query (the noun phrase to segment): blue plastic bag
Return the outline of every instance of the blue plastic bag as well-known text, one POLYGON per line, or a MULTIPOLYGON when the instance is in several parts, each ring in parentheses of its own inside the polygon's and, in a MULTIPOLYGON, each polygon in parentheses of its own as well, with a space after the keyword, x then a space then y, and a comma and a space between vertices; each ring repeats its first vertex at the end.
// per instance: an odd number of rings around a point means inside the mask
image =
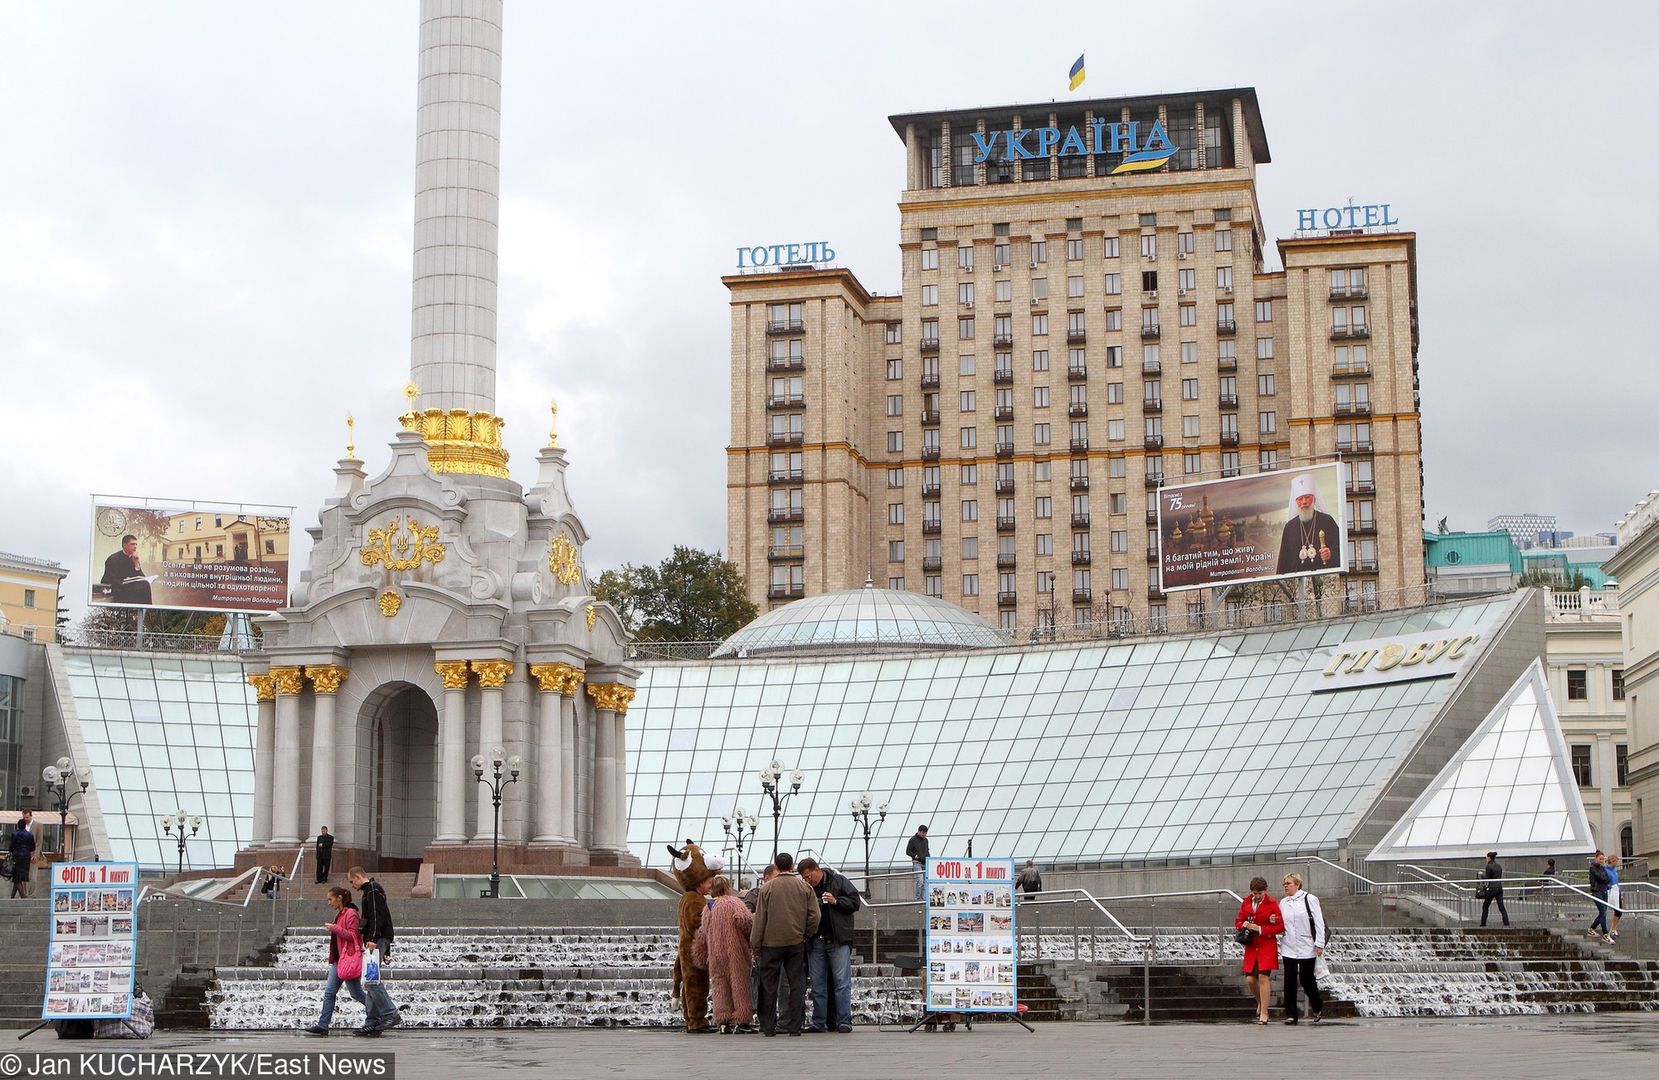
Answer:
POLYGON ((380 956, 377 948, 372 945, 364 949, 363 958, 363 968, 361 980, 364 984, 375 984, 380 982, 380 956))

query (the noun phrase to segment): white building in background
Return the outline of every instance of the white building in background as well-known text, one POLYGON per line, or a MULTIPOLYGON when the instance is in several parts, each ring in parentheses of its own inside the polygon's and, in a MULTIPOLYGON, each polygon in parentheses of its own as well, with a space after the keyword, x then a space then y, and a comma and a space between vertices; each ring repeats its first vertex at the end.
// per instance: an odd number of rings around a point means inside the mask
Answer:
POLYGON ((1567 744, 1572 771, 1598 845, 1627 858, 1636 853, 1628 772, 1630 742, 1624 679, 1625 660, 1618 588, 1544 591, 1547 684, 1567 744))
POLYGON ((1488 531, 1508 531, 1520 548, 1528 548, 1542 543, 1552 546, 1559 541, 1559 531, 1555 515, 1528 513, 1500 514, 1489 519, 1487 526, 1488 531))
POLYGON ((1620 582, 1620 617, 1623 630, 1623 691, 1629 727, 1628 773, 1636 853, 1652 859, 1659 854, 1659 491, 1652 491, 1618 523, 1618 552, 1603 568, 1620 582))

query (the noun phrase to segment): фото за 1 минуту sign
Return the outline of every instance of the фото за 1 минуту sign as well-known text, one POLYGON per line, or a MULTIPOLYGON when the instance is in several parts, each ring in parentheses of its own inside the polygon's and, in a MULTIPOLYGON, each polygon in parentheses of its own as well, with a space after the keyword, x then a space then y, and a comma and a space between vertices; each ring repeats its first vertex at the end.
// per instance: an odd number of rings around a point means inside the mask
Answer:
POLYGON ((131 1014, 136 964, 138 864, 134 863, 73 863, 58 863, 51 867, 51 893, 47 973, 41 1019, 127 1019, 131 1014))
POLYGON ((925 1011, 933 1013, 964 1012, 1015 1012, 1017 1008, 1017 928, 1014 915, 1014 860, 930 858, 926 864, 926 952, 925 1011))

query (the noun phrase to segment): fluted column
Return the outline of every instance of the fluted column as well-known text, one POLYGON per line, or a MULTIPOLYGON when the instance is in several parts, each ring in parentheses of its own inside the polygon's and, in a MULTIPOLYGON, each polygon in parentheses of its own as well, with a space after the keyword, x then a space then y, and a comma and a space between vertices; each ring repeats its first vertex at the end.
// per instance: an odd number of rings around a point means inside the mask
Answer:
POLYGON ((574 843, 578 842, 576 806, 577 780, 577 744, 576 731, 578 700, 577 693, 585 676, 578 670, 562 693, 560 703, 561 791, 560 832, 574 843))
POLYGON ((347 668, 335 665, 307 665, 303 670, 305 677, 311 681, 314 695, 311 787, 309 835, 316 835, 324 825, 338 831, 336 816, 335 762, 337 757, 335 710, 336 692, 347 677, 347 668))
POLYGON ((272 835, 275 729, 275 695, 274 678, 268 673, 255 673, 247 675, 247 681, 254 687, 257 697, 257 723, 254 762, 255 803, 251 847, 269 843, 272 835))
POLYGON ((270 674, 274 682, 275 695, 274 778, 272 815, 272 844, 279 846, 296 845, 300 840, 299 773, 300 756, 299 733, 299 704, 304 680, 299 666, 272 667, 270 674))
POLYGON ((622 852, 626 850, 626 838, 623 832, 626 820, 623 759, 624 747, 617 741, 622 733, 621 717, 634 694, 633 689, 619 684, 590 684, 586 690, 595 707, 595 728, 594 827, 593 848, 600 850, 622 852))
MULTIPOLYGON (((511 660, 471 660, 468 665, 479 678, 481 693, 478 753, 487 759, 494 748, 503 746, 503 701, 505 682, 513 673, 515 666, 511 660)), ((476 781, 473 785, 475 798, 475 823, 474 838, 481 841, 490 841, 494 826, 494 806, 487 787, 476 781)))
POLYGON ((583 677, 581 671, 566 663, 532 664, 529 671, 537 679, 540 696, 536 762, 532 778, 535 789, 535 822, 532 841, 539 843, 569 843, 573 837, 564 827, 565 781, 570 768, 563 729, 563 702, 574 694, 583 677))
POLYGON ((436 661, 433 668, 442 678, 445 690, 440 721, 438 756, 438 815, 434 843, 462 843, 466 842, 465 811, 468 773, 465 749, 466 720, 465 695, 470 676, 467 661, 436 661))

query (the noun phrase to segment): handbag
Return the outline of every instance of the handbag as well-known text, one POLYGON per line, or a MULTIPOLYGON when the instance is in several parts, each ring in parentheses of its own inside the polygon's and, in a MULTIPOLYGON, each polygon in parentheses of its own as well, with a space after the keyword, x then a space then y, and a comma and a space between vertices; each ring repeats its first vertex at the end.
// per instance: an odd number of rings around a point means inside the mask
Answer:
POLYGON ((14 864, 13 857, 9 854, 0 859, 0 878, 9 879, 13 878, 14 864))
POLYGON ((1235 931, 1234 938, 1235 942, 1242 946, 1248 946, 1253 940, 1257 932, 1244 928, 1240 928, 1235 931))
POLYGON ((342 980, 358 979, 364 974, 364 953, 360 951, 342 952, 336 964, 336 972, 342 980))

